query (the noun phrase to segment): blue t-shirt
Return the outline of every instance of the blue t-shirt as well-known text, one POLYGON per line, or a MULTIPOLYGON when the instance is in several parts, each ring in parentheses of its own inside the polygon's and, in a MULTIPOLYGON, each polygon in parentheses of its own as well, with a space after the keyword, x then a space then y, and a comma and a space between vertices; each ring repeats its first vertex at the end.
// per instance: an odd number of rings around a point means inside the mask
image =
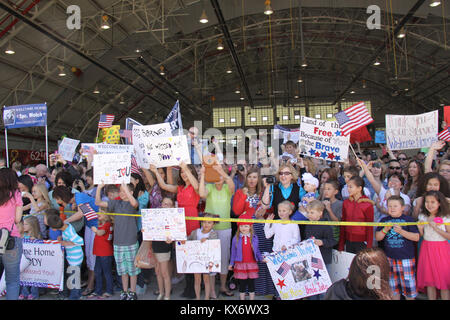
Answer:
MULTIPOLYGON (((96 212, 99 212, 99 208, 95 203, 95 198, 89 196, 88 194, 84 193, 76 193, 75 196, 75 201, 78 207, 82 204, 89 204, 92 209, 96 212)), ((85 222, 87 227, 98 227, 98 219, 93 219, 89 221, 88 221, 85 216, 85 222)))
POLYGON ((49 240, 58 240, 58 237, 63 235, 61 230, 55 230, 51 228, 49 228, 49 240))
MULTIPOLYGON (((407 259, 411 259, 415 257, 414 242, 405 238, 396 232, 395 232, 393 226, 386 235, 384 239, 384 249, 385 253, 389 258, 399 260, 407 259)), ((396 223, 405 222, 416 222, 413 218, 404 214, 400 217, 394 218, 390 216, 382 218, 380 222, 396 223)), ((408 226, 402 226, 402 229, 406 231, 415 233, 419 233, 417 225, 410 225, 408 226)), ((384 228, 380 225, 375 231, 379 231, 384 228)))

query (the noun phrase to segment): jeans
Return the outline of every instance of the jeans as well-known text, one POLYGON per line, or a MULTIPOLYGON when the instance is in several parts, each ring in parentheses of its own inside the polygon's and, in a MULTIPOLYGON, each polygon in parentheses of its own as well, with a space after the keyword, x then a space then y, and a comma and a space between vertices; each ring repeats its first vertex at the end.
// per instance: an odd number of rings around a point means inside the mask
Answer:
POLYGON ((26 286, 22 286, 21 289, 21 294, 25 297, 32 295, 35 299, 39 298, 39 288, 37 287, 26 286))
POLYGON ((6 300, 18 300, 19 295, 20 291, 20 265, 22 254, 23 249, 22 244, 22 239, 14 236, 15 242, 15 247, 11 250, 6 250, 5 254, 1 257, 0 262, 3 266, 6 274, 5 280, 6 284, 6 300))
POLYGON ((112 270, 113 256, 96 256, 95 267, 95 292, 98 296, 102 294, 103 284, 103 276, 105 277, 106 283, 106 288, 105 292, 113 295, 113 283, 112 270))

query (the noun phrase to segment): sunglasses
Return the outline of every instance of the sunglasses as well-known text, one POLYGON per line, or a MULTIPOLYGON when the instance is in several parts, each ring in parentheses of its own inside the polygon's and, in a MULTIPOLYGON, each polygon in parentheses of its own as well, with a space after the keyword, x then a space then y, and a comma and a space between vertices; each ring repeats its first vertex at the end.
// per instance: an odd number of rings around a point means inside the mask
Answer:
POLYGON ((281 176, 286 175, 290 175, 293 173, 289 172, 280 172, 279 175, 281 176))
POLYGON ((401 170, 401 167, 391 167, 390 165, 389 169, 394 170, 401 170))
POLYGON ((398 158, 398 160, 407 160, 409 158, 398 158))
POLYGON ((381 163, 374 163, 371 165, 375 168, 381 168, 381 163))

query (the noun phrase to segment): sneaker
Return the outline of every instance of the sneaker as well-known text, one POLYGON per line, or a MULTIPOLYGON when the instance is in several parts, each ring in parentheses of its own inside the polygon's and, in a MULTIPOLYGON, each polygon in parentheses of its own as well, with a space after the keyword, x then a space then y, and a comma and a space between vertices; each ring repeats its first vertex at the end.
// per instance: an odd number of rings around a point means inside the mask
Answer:
POLYGON ((133 292, 129 291, 128 294, 128 299, 126 300, 138 300, 136 292, 133 292))
POLYGON ((123 291, 121 291, 120 296, 120 300, 128 300, 128 296, 127 292, 123 291))
POLYGON ((170 300, 170 297, 164 297, 164 300, 170 300))
POLYGON ((162 300, 163 298, 163 296, 164 295, 160 294, 158 295, 156 300, 162 300))

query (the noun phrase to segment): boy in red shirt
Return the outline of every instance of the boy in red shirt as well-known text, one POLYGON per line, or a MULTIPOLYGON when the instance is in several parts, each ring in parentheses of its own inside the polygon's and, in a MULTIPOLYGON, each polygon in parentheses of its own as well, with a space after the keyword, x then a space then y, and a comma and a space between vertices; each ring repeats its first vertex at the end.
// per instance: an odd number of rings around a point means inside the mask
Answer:
POLYGON ((95 236, 94 241, 93 253, 96 257, 95 266, 95 291, 87 297, 92 298, 96 297, 99 299, 108 298, 112 296, 113 292, 113 278, 112 274, 113 254, 113 230, 110 216, 98 213, 98 229, 95 236), (105 277, 106 283, 106 288, 105 293, 102 294, 103 284, 103 276, 105 277))

